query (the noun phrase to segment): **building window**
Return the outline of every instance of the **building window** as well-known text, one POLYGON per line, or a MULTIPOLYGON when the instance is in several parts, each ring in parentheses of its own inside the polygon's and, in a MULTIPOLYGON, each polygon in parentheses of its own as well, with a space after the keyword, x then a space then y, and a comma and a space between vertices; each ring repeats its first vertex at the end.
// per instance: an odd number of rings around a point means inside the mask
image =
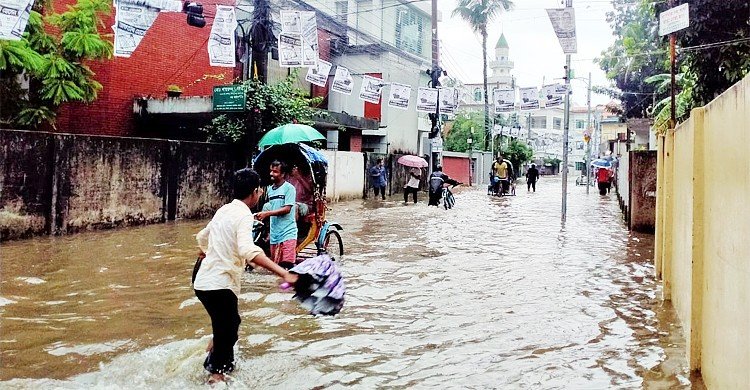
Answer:
POLYGON ((576 149, 579 150, 583 150, 584 148, 584 142, 582 141, 577 141, 576 144, 576 149))
POLYGON ((576 120, 576 129, 584 129, 585 127, 585 121, 581 120, 576 120))
POLYGON ((340 21, 346 24, 348 23, 348 1, 336 1, 335 6, 336 18, 340 21))
POLYGON ((482 101, 482 90, 478 87, 474 89, 474 101, 478 102, 482 101))
POLYGON ((575 165, 576 165, 575 169, 581 171, 583 171, 585 167, 585 163, 583 162, 576 162, 575 165))
POLYGON ((397 15, 397 19, 395 28, 396 40, 395 40, 397 48, 421 55, 422 53, 422 48, 424 29, 424 21, 417 12, 411 9, 400 9, 397 15))
POLYGON ((546 128, 547 126, 546 121, 546 117, 544 116, 533 116, 532 119, 532 128, 539 128, 537 129, 546 128))
POLYGON ((562 119, 560 118, 553 118, 553 129, 559 130, 562 129, 562 119))

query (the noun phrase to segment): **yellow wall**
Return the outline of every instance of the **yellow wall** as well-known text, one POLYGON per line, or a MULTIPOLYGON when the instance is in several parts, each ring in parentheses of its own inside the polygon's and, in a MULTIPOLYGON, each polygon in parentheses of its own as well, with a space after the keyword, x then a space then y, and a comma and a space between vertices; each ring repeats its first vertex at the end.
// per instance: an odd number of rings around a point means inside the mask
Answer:
POLYGON ((690 119, 659 141, 656 247, 655 267, 664 284, 665 299, 671 299, 683 323, 691 369, 700 369, 708 389, 750 389, 750 75, 706 106, 692 110, 690 119))

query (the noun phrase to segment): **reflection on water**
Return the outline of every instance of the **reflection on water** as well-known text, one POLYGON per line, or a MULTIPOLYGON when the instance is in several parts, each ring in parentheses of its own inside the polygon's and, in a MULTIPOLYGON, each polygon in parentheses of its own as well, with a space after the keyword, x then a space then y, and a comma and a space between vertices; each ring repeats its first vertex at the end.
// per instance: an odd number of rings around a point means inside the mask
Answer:
MULTIPOLYGON (((570 187, 567 223, 561 227, 559 215, 559 180, 543 178, 535 194, 520 189, 516 197, 488 198, 481 189, 458 190, 455 210, 428 208, 424 203, 404 206, 399 201, 354 201, 334 204, 331 217, 344 225, 348 302, 336 318, 312 318, 277 288, 278 279, 268 274, 246 274, 240 299, 242 318, 237 371, 232 375, 233 388, 511 388, 701 388, 689 378, 679 323, 670 307, 661 302, 659 283, 653 278, 652 236, 629 233, 620 221, 614 196, 585 195, 585 187, 570 187)), ((55 238, 42 238, 3 244, 0 299, 2 362, 1 378, 3 388, 200 388, 206 377, 201 365, 210 330, 209 319, 188 284, 196 250, 193 235, 201 226, 200 221, 168 224, 55 238)))

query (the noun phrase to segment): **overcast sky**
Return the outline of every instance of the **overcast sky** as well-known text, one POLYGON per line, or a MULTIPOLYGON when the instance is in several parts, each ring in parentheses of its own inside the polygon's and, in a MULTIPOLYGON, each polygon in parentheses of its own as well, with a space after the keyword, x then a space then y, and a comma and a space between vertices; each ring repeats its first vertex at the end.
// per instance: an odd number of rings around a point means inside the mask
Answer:
MULTIPOLYGON (((561 0, 514 0, 515 8, 511 11, 503 14, 488 28, 488 62, 494 57, 494 47, 503 31, 510 47, 510 58, 515 65, 512 71, 519 87, 528 87, 559 82, 564 73, 565 58, 553 30, 545 9, 563 7, 561 0)), ((572 0, 575 10, 578 53, 571 56, 576 78, 586 78, 591 71, 594 86, 609 85, 604 73, 592 60, 615 41, 612 31, 606 20, 606 12, 612 10, 611 0, 572 0)), ((437 5, 443 16, 438 32, 442 45, 440 54, 443 67, 453 76, 457 77, 464 83, 480 83, 482 79, 482 59, 481 36, 474 34, 464 20, 450 16, 458 0, 440 0, 437 5)), ((573 104, 583 107, 586 103, 586 81, 573 80, 573 104)), ((592 105, 606 103, 612 99, 603 95, 592 94, 592 105)))

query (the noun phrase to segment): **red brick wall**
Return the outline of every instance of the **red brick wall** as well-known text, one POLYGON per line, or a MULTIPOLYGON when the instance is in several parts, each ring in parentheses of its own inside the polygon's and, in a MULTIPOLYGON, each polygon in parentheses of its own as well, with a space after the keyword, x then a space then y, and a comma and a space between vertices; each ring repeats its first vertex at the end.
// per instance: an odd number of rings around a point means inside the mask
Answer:
POLYGON ((469 176, 470 175, 469 171, 470 167, 469 163, 469 159, 464 157, 453 157, 443 156, 443 172, 452 178, 458 181, 466 184, 470 183, 469 176))
MULTIPOLYGON (((207 19, 208 24, 201 29, 186 25, 186 15, 182 13, 160 13, 153 25, 130 58, 115 57, 111 60, 90 64, 91 69, 96 73, 95 79, 103 85, 97 100, 90 104, 66 104, 60 110, 57 122, 57 131, 75 133, 113 135, 131 135, 134 129, 133 104, 134 98, 144 96, 164 97, 167 85, 178 84, 183 90, 183 96, 200 96, 211 95, 213 86, 232 83, 234 69, 210 66, 206 47, 213 19, 207 19), (223 80, 209 78, 199 81, 205 75, 223 75, 223 80)), ((235 4, 230 0, 202 0, 205 15, 215 15, 215 4, 235 4)), ((56 1, 56 9, 60 10, 73 1, 56 1)), ((114 25, 114 10, 104 25, 109 26, 114 25)), ((111 33, 111 29, 107 27, 106 33, 111 33)))

